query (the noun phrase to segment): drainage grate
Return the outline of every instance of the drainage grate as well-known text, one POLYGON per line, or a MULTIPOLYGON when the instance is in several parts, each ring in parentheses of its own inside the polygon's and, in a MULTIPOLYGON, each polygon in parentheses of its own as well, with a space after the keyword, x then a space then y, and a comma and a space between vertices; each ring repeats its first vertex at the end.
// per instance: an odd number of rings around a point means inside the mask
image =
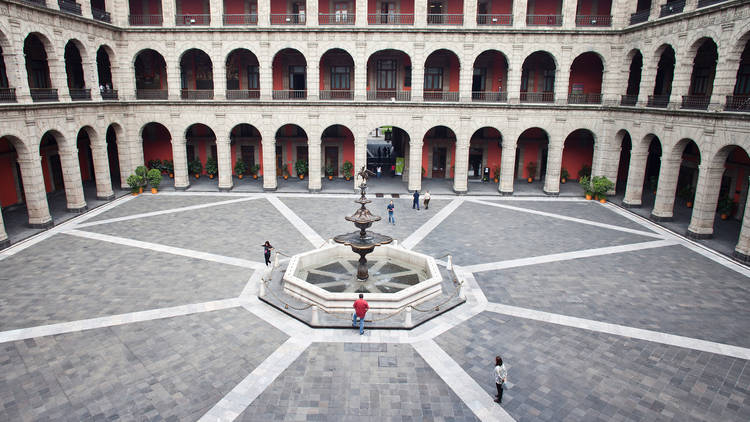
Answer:
POLYGON ((392 196, 390 197, 395 198, 400 198, 400 194, 395 193, 390 195, 392 196))
POLYGON ((376 193, 375 196, 376 198, 380 198, 384 197, 384 194, 380 193, 376 193))

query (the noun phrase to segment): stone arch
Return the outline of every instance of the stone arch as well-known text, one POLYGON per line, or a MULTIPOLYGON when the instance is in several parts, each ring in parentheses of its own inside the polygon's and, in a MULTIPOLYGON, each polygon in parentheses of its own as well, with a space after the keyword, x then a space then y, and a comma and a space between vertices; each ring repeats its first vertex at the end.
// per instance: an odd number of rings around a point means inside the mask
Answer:
POLYGON ((340 48, 331 48, 320 56, 319 65, 319 86, 320 98, 324 100, 331 99, 353 99, 355 75, 356 71, 356 63, 349 52, 340 48))

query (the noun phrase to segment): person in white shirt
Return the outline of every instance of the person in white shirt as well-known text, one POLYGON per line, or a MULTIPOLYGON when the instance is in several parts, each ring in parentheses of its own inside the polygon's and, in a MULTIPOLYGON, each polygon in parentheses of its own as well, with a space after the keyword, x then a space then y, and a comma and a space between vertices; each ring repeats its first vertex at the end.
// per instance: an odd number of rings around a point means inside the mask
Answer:
POLYGON ((424 207, 427 211, 428 208, 428 205, 430 201, 431 197, 429 190, 425 193, 424 198, 424 207))
POLYGON ((496 398, 494 401, 500 404, 502 401, 503 389, 503 385, 507 379, 507 371, 503 364, 503 360, 500 356, 496 356, 495 361, 496 365, 494 369, 495 381, 498 394, 497 393, 496 398))

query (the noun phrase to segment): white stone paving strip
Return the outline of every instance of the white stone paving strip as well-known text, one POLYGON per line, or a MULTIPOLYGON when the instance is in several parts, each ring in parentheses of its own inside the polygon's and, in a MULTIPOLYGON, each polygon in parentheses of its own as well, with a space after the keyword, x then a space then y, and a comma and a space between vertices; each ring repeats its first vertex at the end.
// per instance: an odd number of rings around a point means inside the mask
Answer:
POLYGON ((399 244, 406 249, 411 249, 415 246, 450 215, 464 202, 464 198, 457 198, 452 201, 442 209, 404 240, 404 241, 399 244))
POLYGON ((616 246, 598 248, 546 255, 534 257, 522 258, 467 266, 461 267, 466 271, 472 272, 472 273, 505 269, 526 266, 591 257, 649 249, 675 245, 680 243, 676 240, 659 240, 653 241, 616 246))
MULTIPOLYGON (((426 362, 473 412, 481 421, 515 421, 499 404, 495 403, 493 397, 480 387, 474 379, 470 376, 442 349, 432 340, 426 340, 411 344, 426 362)), ((488 371, 487 381, 492 380, 488 371)))
POLYGON ((648 232, 624 227, 582 219, 551 213, 524 208, 472 199, 467 199, 469 201, 480 204, 506 209, 548 217, 599 227, 634 234, 657 238, 663 238, 663 236, 652 232, 648 232))
POLYGON ((32 338, 68 333, 140 322, 186 315, 232 308, 241 306, 240 299, 229 299, 164 308, 88 319, 5 331, 0 333, 0 343, 22 340, 32 338))
POLYGON ((198 420, 202 422, 234 421, 279 375, 285 370, 307 349, 312 342, 310 339, 291 337, 270 355, 205 414, 198 420))
POLYGON ((319 235, 306 223, 298 216, 277 197, 269 194, 266 197, 271 204, 278 209, 287 220, 312 244, 314 248, 318 248, 326 241, 319 235))
POLYGON ((310 339, 317 337, 317 332, 305 324, 297 320, 265 303, 260 301, 256 296, 242 297, 242 307, 286 334, 291 337, 305 338, 310 339))
POLYGON ((257 196, 253 197, 245 197, 229 200, 183 207, 145 213, 131 215, 103 220, 87 223, 78 224, 76 228, 82 228, 105 224, 106 224, 144 218, 193 210, 218 206, 242 202, 254 200, 260 198, 257 196))
POLYGON ((597 332, 632 338, 717 354, 746 360, 750 360, 750 349, 736 346, 648 330, 557 314, 506 305, 490 302, 487 306, 487 311, 510 316, 539 321, 597 332))
POLYGON ((182 256, 214 262, 246 268, 256 269, 266 267, 263 263, 251 261, 239 258, 230 257, 204 252, 146 242, 103 234, 98 233, 74 230, 63 232, 69 235, 107 242, 165 253, 182 256))
POLYGON ((261 268, 254 271, 240 294, 240 298, 243 299, 255 296, 259 293, 259 286, 260 280, 267 268, 261 268))

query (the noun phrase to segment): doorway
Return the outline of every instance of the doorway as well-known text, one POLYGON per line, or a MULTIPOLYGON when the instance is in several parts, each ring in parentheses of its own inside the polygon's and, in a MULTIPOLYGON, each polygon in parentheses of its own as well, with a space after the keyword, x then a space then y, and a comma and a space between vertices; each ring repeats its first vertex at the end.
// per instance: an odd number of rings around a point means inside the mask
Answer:
POLYGON ((277 177, 279 176, 283 176, 283 167, 285 163, 284 164, 283 155, 283 147, 280 145, 276 145, 275 149, 276 159, 276 169, 277 177))
POLYGON ((52 190, 56 191, 64 188, 63 177, 63 173, 61 165, 60 156, 56 154, 49 157, 52 176, 52 180, 54 189, 52 190))
POLYGON ((447 155, 447 147, 435 147, 433 150, 432 177, 433 178, 445 178, 446 173, 445 171, 447 155))
POLYGON ((333 176, 338 178, 338 147, 334 146, 326 146, 324 154, 325 160, 325 166, 327 170, 329 166, 333 168, 333 176))
POLYGON ((469 178, 482 178, 482 170, 483 148, 471 147, 469 153, 469 178))

